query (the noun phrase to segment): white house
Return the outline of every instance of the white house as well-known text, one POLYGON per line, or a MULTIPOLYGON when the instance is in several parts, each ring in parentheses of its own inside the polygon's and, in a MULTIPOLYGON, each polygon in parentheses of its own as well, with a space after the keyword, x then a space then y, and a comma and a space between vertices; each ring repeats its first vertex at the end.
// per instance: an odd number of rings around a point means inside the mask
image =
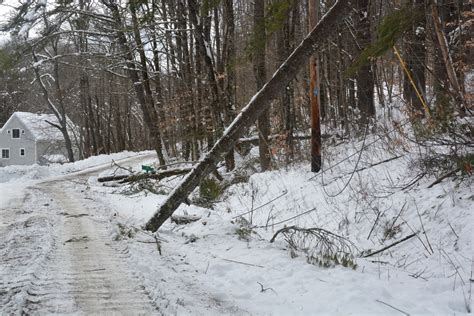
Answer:
MULTIPOLYGON (((51 162, 63 162, 67 161, 67 153, 64 138, 61 131, 47 122, 58 124, 57 118, 52 114, 38 114, 26 112, 15 112, 8 120, 0 130, 0 166, 16 165, 47 164, 51 162)), ((72 142, 74 138, 71 132, 70 134, 72 142)))

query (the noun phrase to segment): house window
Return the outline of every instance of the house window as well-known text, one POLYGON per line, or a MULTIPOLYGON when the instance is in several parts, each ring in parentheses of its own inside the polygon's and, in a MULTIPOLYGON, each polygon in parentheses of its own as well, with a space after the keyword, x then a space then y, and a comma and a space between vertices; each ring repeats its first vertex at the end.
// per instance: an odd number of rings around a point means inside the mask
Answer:
POLYGON ((20 138, 20 129, 12 129, 12 138, 20 138))
POLYGON ((1 152, 1 158, 4 159, 9 159, 10 157, 10 150, 8 149, 2 149, 1 152))
POLYGON ((26 149, 22 148, 20 150, 20 156, 25 156, 25 150, 26 149))

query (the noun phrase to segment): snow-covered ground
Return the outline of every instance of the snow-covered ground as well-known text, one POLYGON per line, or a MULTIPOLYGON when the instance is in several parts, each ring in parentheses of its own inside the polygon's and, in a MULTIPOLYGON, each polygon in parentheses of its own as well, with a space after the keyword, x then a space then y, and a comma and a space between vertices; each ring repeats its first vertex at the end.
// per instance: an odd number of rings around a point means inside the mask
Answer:
MULTIPOLYGON (((255 174, 248 168, 249 181, 232 185, 208 208, 182 205, 175 214, 200 216, 200 220, 183 226, 168 222, 160 229, 161 256, 153 235, 140 229, 151 216, 165 196, 137 190, 135 186, 102 185, 96 177, 125 171, 110 165, 111 158, 138 171, 142 164, 154 163, 151 153, 126 153, 95 158, 73 164, 48 167, 9 167, 0 169, 1 254, 0 313, 21 313, 22 309, 38 312, 31 305, 33 291, 26 281, 32 273, 40 279, 50 260, 62 246, 58 244, 67 229, 59 228, 66 209, 84 209, 84 222, 93 221, 108 234, 100 235, 114 250, 101 256, 118 256, 121 266, 112 272, 124 271, 156 307, 156 313, 185 315, 190 314, 308 315, 312 314, 335 315, 361 314, 382 315, 418 314, 439 315, 467 314, 472 305, 471 295, 473 262, 472 240, 473 206, 472 181, 470 177, 447 179, 428 189, 435 178, 421 175, 414 163, 416 148, 397 137, 381 140, 370 135, 365 141, 336 145, 326 152, 323 174, 311 175, 308 163, 295 163, 290 168, 255 174), (324 258, 314 250, 315 242, 297 235, 278 235, 273 243, 268 242, 278 230, 293 225, 300 227, 324 229, 344 238, 336 250, 352 250, 356 267, 345 267, 330 260, 330 268, 308 263, 311 254, 314 260, 324 258), (407 237, 411 237, 381 253, 365 258, 361 257, 407 237), (65 206, 67 197, 78 202, 81 206, 65 206), (292 249, 287 241, 298 243, 301 249, 292 249), (370 144, 362 154, 358 154, 359 149, 370 144)), ((154 190, 165 194, 180 181, 181 177, 172 177, 161 181, 154 190)), ((241 167, 256 154, 253 150, 248 158, 237 157, 241 167)), ((75 313, 83 311, 80 304, 65 310, 75 313)), ((199 194, 197 190, 190 200, 196 200, 199 194)))

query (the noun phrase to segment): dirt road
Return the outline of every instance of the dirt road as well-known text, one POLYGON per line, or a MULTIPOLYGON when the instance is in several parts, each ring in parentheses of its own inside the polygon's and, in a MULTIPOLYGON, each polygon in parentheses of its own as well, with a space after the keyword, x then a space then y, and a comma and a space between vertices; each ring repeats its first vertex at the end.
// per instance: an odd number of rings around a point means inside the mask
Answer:
MULTIPOLYGON (((0 209, 2 223, 0 230, 0 314, 113 314, 161 314, 159 309, 141 284, 140 279, 126 264, 128 250, 123 243, 114 242, 111 232, 110 221, 99 213, 91 211, 84 203, 84 197, 74 187, 77 182, 86 183, 88 177, 109 167, 104 166, 47 181, 26 189, 26 193, 15 198, 9 206, 0 209)), ((137 159, 129 159, 125 162, 137 162, 137 159)))

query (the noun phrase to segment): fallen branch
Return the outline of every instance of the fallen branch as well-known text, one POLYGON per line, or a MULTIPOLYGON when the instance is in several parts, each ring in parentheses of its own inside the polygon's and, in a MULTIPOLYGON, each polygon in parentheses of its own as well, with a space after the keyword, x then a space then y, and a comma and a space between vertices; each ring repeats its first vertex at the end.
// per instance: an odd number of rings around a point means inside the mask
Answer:
POLYGON ((69 239, 64 242, 64 243, 77 242, 85 242, 89 241, 89 237, 87 236, 84 236, 80 237, 74 237, 69 239))
POLYGON ((104 268, 98 268, 96 269, 84 270, 84 272, 93 272, 102 271, 106 271, 106 269, 104 268))
POLYGON ((382 252, 399 244, 416 236, 416 232, 405 237, 400 240, 393 243, 381 249, 371 253, 361 256, 364 258, 370 257, 377 254, 382 252))
POLYGON ((384 302, 377 299, 376 302, 378 302, 392 308, 392 309, 396 310, 405 315, 410 316, 410 314, 393 306, 389 304, 384 302))
POLYGON ((287 194, 289 192, 286 190, 284 190, 283 193, 274 198, 267 202, 251 210, 233 217, 231 218, 234 219, 240 217, 241 217, 259 209, 263 208, 264 206, 268 205, 273 202, 287 194))
POLYGON ((273 291, 275 293, 277 292, 272 288, 264 288, 263 284, 257 281, 257 282, 260 286, 261 287, 261 291, 259 292, 265 292, 269 290, 273 291))
POLYGON ((189 224, 190 223, 195 222, 201 219, 201 217, 197 216, 190 216, 178 215, 174 215, 172 216, 171 217, 171 221, 176 224, 179 225, 189 224))
MULTIPOLYGON (((274 223, 272 223, 272 226, 279 225, 283 223, 285 223, 294 219, 312 212, 316 210, 316 208, 312 208, 312 209, 306 211, 302 213, 296 215, 289 218, 287 218, 278 222, 274 223)), ((252 228, 265 228, 268 226, 264 225, 262 226, 255 226, 252 228)), ((296 226, 292 226, 290 227, 294 227, 296 226)))
POLYGON ((156 240, 157 249, 161 257, 162 254, 161 245, 161 244, 158 238, 157 234, 154 234, 155 242, 156 240))
POLYGON ((142 173, 129 175, 125 175, 109 176, 98 178, 98 182, 121 181, 121 183, 135 182, 140 180, 149 179, 160 180, 164 178, 178 175, 182 175, 186 174, 192 170, 192 168, 176 168, 174 169, 164 170, 153 174, 149 173, 142 173))
POLYGON ((282 233, 293 231, 305 232, 310 233, 321 233, 345 240, 345 238, 343 237, 326 230, 321 228, 302 228, 295 226, 289 226, 281 229, 276 232, 273 236, 270 241, 270 243, 273 243, 278 235, 282 233))
POLYGON ((438 184, 444 180, 445 179, 456 174, 459 170, 460 172, 460 168, 458 168, 445 174, 439 178, 435 180, 432 184, 431 184, 426 188, 431 188, 437 184, 438 184))
POLYGON ((351 247, 357 248, 351 241, 346 238, 331 232, 322 228, 303 228, 295 226, 289 226, 281 229, 276 232, 271 239, 269 243, 273 243, 278 235, 282 233, 285 234, 293 235, 297 232, 302 233, 313 236, 317 239, 317 244, 321 244, 327 246, 328 250, 338 245, 341 251, 344 247, 349 253, 351 247))
POLYGON ((114 160, 112 160, 111 165, 112 165, 117 167, 116 171, 117 170, 119 169, 124 170, 130 173, 133 173, 133 169, 131 168, 127 168, 120 165, 114 160))
POLYGON ((385 160, 381 161, 378 162, 355 170, 354 172, 359 172, 373 167, 378 165, 392 161, 400 158, 404 156, 402 155, 398 156, 397 156, 389 158, 385 160))
POLYGON ((243 262, 229 259, 226 259, 222 258, 222 260, 234 263, 250 266, 262 268, 264 268, 264 266, 248 263, 243 262))

